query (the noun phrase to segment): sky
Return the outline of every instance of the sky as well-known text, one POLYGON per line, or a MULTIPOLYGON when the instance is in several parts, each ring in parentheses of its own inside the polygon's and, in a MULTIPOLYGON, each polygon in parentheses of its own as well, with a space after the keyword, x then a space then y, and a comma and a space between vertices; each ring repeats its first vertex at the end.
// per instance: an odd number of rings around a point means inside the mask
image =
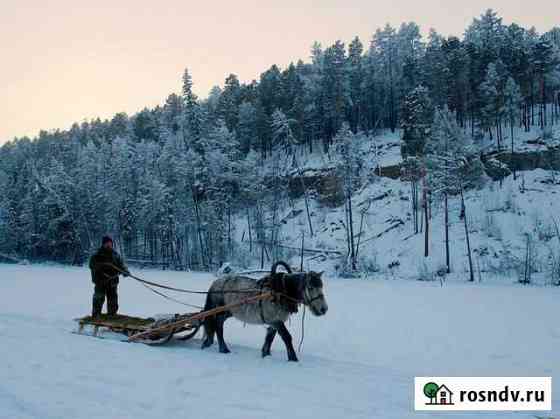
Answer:
POLYGON ((403 22, 416 21, 425 33, 432 28, 445 35, 461 35, 472 19, 488 8, 495 9, 506 23, 515 22, 526 27, 534 26, 543 33, 559 23, 560 2, 549 0, 462 0, 394 0, 386 1, 364 0, 292 0, 272 1, 260 0, 206 1, 170 0, 158 2, 151 0, 87 1, 65 0, 0 0, 0 140, 0 144, 16 137, 37 135, 40 129, 68 129, 72 123, 97 118, 109 118, 117 112, 133 113, 163 103, 168 94, 180 91, 182 72, 186 66, 192 74, 195 93, 204 98, 213 85, 221 85, 228 74, 235 73, 243 82, 255 79, 274 63, 283 66, 301 58, 307 61, 313 41, 328 45, 339 39, 348 42, 357 34, 367 46, 375 29, 389 23, 397 27, 403 22))

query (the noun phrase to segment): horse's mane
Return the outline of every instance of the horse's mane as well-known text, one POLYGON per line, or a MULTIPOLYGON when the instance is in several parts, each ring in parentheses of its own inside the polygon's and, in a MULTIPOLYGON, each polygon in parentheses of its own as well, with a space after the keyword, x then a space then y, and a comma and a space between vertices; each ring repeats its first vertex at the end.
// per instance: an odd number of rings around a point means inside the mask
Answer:
POLYGON ((302 298, 305 284, 305 273, 293 273, 291 268, 286 262, 278 261, 272 265, 270 274, 258 281, 258 283, 269 288, 274 292, 279 293, 279 303, 285 307, 290 313, 296 313, 302 298), (278 266, 283 266, 288 273, 276 272, 278 266))

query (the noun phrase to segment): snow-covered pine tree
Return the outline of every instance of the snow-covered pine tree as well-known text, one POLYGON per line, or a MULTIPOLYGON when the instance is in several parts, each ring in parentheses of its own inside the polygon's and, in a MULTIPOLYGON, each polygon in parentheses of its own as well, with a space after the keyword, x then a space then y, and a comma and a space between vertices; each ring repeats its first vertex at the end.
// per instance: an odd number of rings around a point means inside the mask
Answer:
POLYGON ((491 140, 493 137, 492 128, 496 126, 496 138, 498 150, 501 146, 498 125, 503 112, 500 90, 500 79, 495 64, 491 62, 488 66, 485 79, 480 86, 479 94, 482 100, 482 106, 480 111, 482 128, 489 132, 491 140))
POLYGON ((236 193, 240 179, 240 160, 239 145, 234 134, 230 132, 224 120, 219 120, 214 130, 210 132, 205 142, 204 157, 207 173, 205 190, 206 194, 207 239, 212 240, 209 248, 214 250, 209 253, 212 259, 218 266, 227 261, 233 254, 233 243, 234 225, 232 221, 232 217, 237 207, 236 193))
POLYGON ((461 196, 462 216, 463 215, 469 265, 470 280, 474 282, 474 276, 467 215, 464 197, 464 191, 468 188, 479 187, 484 178, 484 169, 479 157, 479 153, 472 141, 457 124, 455 115, 446 108, 438 108, 435 113, 431 136, 426 145, 426 164, 429 184, 433 196, 444 198, 446 260, 448 272, 450 270, 449 233, 449 218, 447 201, 450 196, 461 196))
POLYGON ((447 87, 447 100, 449 109, 456 113, 458 121, 461 127, 465 127, 468 117, 469 85, 469 76, 470 58, 466 47, 459 38, 451 36, 443 41, 442 48, 446 62, 446 79, 444 83, 447 87))
POLYGON ((540 99, 539 114, 539 127, 544 128, 548 123, 546 108, 547 98, 547 79, 549 75, 559 68, 560 64, 560 56, 551 41, 548 40, 546 36, 541 36, 534 46, 531 55, 531 62, 534 67, 538 80, 538 95, 540 99))
POLYGON ((292 130, 292 126, 296 121, 287 117, 282 110, 277 109, 272 113, 271 130, 272 130, 273 148, 280 150, 293 159, 296 154, 296 147, 297 143, 292 130))
POLYGON ((250 102, 245 101, 239 106, 239 121, 236 132, 238 141, 240 142, 241 151, 244 155, 248 154, 251 150, 256 148, 258 144, 257 119, 257 112, 255 106, 250 102))
POLYGON ((201 110, 199 105, 197 96, 193 93, 193 85, 192 78, 187 67, 184 71, 183 76, 182 97, 184 105, 183 108, 183 126, 185 131, 183 133, 187 140, 187 144, 192 143, 194 147, 197 147, 198 142, 202 133, 202 119, 201 110))
POLYGON ((363 64, 363 45, 359 38, 355 37, 349 45, 347 62, 349 82, 349 121, 351 130, 356 133, 361 125, 364 117, 363 115, 364 103, 364 92, 363 85, 365 74, 363 64))
POLYGON ((377 80, 380 84, 380 92, 383 97, 382 101, 384 106, 380 107, 384 112, 381 116, 384 120, 384 125, 390 128, 393 133, 396 129, 398 121, 397 89, 396 84, 399 79, 399 71, 400 67, 397 52, 397 36, 394 28, 388 24, 382 29, 378 29, 375 33, 372 39, 370 49, 370 59, 378 65, 377 72, 377 80))
POLYGON ((434 30, 431 29, 428 36, 428 42, 426 46, 426 51, 422 60, 422 67, 423 81, 424 85, 428 87, 433 101, 436 106, 444 106, 447 102, 447 86, 446 81, 448 78, 448 69, 446 63, 446 58, 442 47, 443 47, 444 38, 434 30))
POLYGON ((424 146, 427 139, 430 135, 430 130, 433 119, 433 106, 427 89, 423 86, 418 86, 406 96, 402 107, 401 124, 402 132, 401 153, 403 157, 423 155, 424 150, 424 146))
POLYGON ((347 108, 349 104, 349 94, 348 80, 346 68, 346 54, 344 42, 336 41, 333 45, 329 47, 324 51, 323 58, 321 92, 322 90, 323 124, 323 138, 325 149, 327 151, 333 138, 343 123, 347 108))
POLYGON ((167 97, 166 101, 163 107, 161 114, 163 124, 162 128, 166 128, 174 133, 178 132, 182 128, 183 101, 181 97, 174 93, 167 97))
POLYGON ((419 234, 419 193, 418 186, 419 182, 425 174, 425 164, 422 159, 416 156, 409 156, 403 160, 401 167, 401 179, 404 181, 409 181, 411 184, 411 206, 414 230, 414 234, 419 234))
POLYGON ((345 208, 347 216, 346 228, 347 232, 348 258, 348 264, 351 271, 357 271, 357 264, 353 218, 352 196, 360 183, 360 171, 362 164, 356 136, 351 131, 348 124, 344 123, 334 138, 333 144, 337 158, 335 162, 337 173, 342 181, 345 200, 345 208))
POLYGON ((241 103, 241 86, 238 77, 234 74, 230 74, 225 81, 225 85, 219 100, 217 113, 218 113, 219 118, 223 119, 229 131, 233 131, 236 129, 238 122, 239 107, 241 103))
POLYGON ((272 120, 273 141, 285 150, 290 158, 292 166, 296 171, 295 175, 299 180, 304 197, 305 204, 310 236, 313 237, 314 233, 311 219, 310 208, 307 186, 304 180, 304 175, 297 154, 297 141, 294 136, 291 126, 295 121, 292 119, 288 119, 284 113, 278 109, 273 113, 272 120))
MULTIPOLYGON (((519 119, 521 112, 520 108, 523 100, 519 86, 512 77, 509 77, 506 83, 504 91, 504 113, 507 118, 510 127, 511 143, 511 154, 514 155, 514 129, 515 125, 519 119)), ((515 178, 515 171, 514 176, 515 178)))

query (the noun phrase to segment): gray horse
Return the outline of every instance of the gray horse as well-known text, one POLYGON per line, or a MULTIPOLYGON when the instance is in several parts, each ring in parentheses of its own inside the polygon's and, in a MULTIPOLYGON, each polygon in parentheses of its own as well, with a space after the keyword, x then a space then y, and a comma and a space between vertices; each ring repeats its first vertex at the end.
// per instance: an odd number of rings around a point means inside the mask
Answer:
POLYGON ((323 289, 322 273, 312 272, 292 273, 288 265, 283 262, 277 262, 272 267, 271 274, 260 280, 233 274, 227 275, 214 281, 209 290, 204 310, 208 310, 222 306, 237 303, 244 299, 269 291, 275 292, 276 298, 238 306, 226 312, 208 318, 204 321, 205 337, 202 345, 203 349, 212 345, 216 333, 221 354, 230 352, 224 340, 223 333, 224 322, 230 317, 234 317, 246 323, 259 325, 266 324, 268 327, 262 351, 262 357, 270 355, 271 346, 277 333, 280 335, 286 346, 289 361, 298 361, 292 342, 292 337, 284 323, 292 313, 296 313, 300 304, 307 306, 314 315, 319 316, 323 315, 327 312, 328 308, 323 289), (281 265, 287 269, 289 273, 276 273, 276 268, 281 265))

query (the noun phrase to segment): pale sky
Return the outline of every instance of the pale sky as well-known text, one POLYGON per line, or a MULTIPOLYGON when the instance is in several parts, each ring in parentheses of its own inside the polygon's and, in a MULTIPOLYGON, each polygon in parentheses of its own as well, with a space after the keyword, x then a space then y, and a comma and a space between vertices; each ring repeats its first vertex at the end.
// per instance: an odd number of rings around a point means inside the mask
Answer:
POLYGON ((243 81, 255 79, 274 63, 283 66, 300 58, 307 60, 312 43, 316 40, 326 46, 339 39, 347 43, 357 34, 367 46, 375 29, 389 23, 397 27, 404 21, 416 21, 425 33, 431 26, 444 35, 461 35, 468 24, 488 7, 497 10, 507 24, 514 21, 523 26, 535 26, 540 33, 559 23, 560 2, 556 0, 446 0, 285 0, 276 2, 263 0, 194 1, 188 0, 95 0, 0 0, 0 144, 15 137, 36 135, 40 129, 69 128, 72 123, 99 117, 103 119, 122 111, 132 114, 146 106, 152 107, 163 102, 168 94, 180 91, 182 70, 189 67, 197 94, 205 98, 212 85, 222 85, 227 74, 234 73, 243 81))

